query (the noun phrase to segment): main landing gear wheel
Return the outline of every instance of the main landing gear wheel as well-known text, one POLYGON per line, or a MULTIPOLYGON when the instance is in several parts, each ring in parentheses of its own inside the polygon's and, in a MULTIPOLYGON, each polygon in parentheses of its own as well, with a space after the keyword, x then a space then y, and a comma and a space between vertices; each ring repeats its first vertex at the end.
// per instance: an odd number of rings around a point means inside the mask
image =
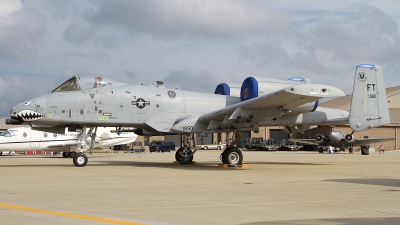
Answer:
POLYGON ((222 162, 223 164, 234 165, 240 165, 242 164, 243 156, 242 152, 237 148, 235 147, 228 147, 230 148, 225 149, 221 156, 222 156, 222 162))
POLYGON ((365 146, 361 146, 361 155, 369 155, 369 147, 371 146, 367 145, 365 146))
POLYGON ((183 147, 180 147, 176 152, 175 157, 176 161, 180 162, 181 163, 191 163, 193 160, 193 155, 191 150, 183 147))
POLYGON ((73 158, 73 162, 76 167, 83 167, 87 164, 88 160, 88 159, 86 155, 82 153, 80 153, 76 154, 73 158))
POLYGON ((74 158, 77 154, 77 153, 73 151, 74 152, 70 152, 68 153, 71 158, 74 158))

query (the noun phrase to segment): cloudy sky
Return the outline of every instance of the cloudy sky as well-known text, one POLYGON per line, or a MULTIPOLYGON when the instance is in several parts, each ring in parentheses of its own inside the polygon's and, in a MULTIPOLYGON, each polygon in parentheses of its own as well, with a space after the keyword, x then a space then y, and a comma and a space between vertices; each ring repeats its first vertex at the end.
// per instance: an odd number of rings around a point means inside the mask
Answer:
POLYGON ((355 65, 362 63, 371 63, 383 66, 387 87, 400 86, 400 0, 347 0, 321 1, 249 0, 245 1, 227 0, 192 0, 67 0, 0 0, 0 117, 7 117, 11 108, 18 103, 47 93, 76 73, 88 73, 109 76, 121 81, 133 84, 156 85, 155 80, 165 81, 167 87, 207 92, 212 92, 220 82, 241 83, 248 76, 287 79, 294 76, 310 78, 313 83, 331 84, 351 94, 355 65))

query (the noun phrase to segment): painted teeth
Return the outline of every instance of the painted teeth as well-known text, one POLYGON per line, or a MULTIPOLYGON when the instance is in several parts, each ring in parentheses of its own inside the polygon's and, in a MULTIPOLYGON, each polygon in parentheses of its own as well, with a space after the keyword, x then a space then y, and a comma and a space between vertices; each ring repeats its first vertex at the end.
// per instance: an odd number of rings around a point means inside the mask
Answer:
POLYGON ((17 113, 12 114, 11 117, 15 118, 21 121, 33 121, 38 120, 43 118, 44 116, 43 114, 39 113, 29 110, 23 110, 17 113))

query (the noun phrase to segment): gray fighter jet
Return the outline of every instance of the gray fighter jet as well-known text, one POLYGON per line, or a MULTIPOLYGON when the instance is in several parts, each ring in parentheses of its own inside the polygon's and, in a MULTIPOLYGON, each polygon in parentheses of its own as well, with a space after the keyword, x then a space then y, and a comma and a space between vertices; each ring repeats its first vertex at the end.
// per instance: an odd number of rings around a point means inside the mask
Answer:
MULTIPOLYGON (((306 79, 294 79, 287 81, 272 79, 258 80, 252 77, 245 78, 240 90, 240 96, 229 96, 229 85, 224 83, 218 86, 215 94, 204 93, 164 88, 163 82, 158 82, 157 87, 125 84, 103 76, 87 75, 76 75, 66 81, 48 94, 19 104, 12 108, 10 113, 11 118, 7 120, 8 124, 30 123, 33 129, 51 132, 64 132, 64 128, 68 126, 71 130, 82 129, 81 136, 82 146, 86 145, 86 128, 95 133, 97 126, 135 127, 135 133, 143 135, 159 135, 182 134, 183 146, 176 151, 175 157, 178 162, 185 163, 191 163, 196 150, 192 151, 191 146, 195 146, 193 134, 204 132, 223 132, 231 134, 254 130, 261 126, 289 126, 296 127, 299 131, 305 130, 314 125, 349 124, 354 131, 360 131, 390 123, 382 70, 380 66, 368 64, 361 64, 356 67, 351 113, 337 109, 318 107, 318 100, 322 98, 343 96, 344 92, 337 88, 328 85, 318 84, 312 84, 306 79)), ((241 165, 243 160, 242 153, 234 142, 227 145, 220 158, 224 164, 241 165)), ((80 153, 74 157, 73 161, 76 166, 85 166, 88 160, 86 154, 80 153)))
POLYGON ((330 146, 339 148, 343 150, 347 147, 352 152, 354 146, 360 146, 362 155, 369 155, 369 145, 373 143, 377 143, 381 142, 394 140, 396 138, 354 138, 353 134, 349 134, 345 135, 339 131, 333 131, 328 134, 327 138, 321 134, 316 135, 314 139, 308 138, 310 139, 290 139, 291 141, 303 143, 312 145, 325 146, 330 146))

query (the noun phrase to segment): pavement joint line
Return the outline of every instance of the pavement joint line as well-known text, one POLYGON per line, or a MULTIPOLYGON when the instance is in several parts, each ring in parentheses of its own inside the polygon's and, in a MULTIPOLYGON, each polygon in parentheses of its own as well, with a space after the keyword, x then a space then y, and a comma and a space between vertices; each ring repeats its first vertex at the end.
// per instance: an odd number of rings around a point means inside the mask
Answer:
POLYGON ((116 224, 125 225, 144 225, 146 224, 140 223, 117 220, 104 218, 89 216, 77 214, 61 212, 32 208, 14 205, 0 203, 0 207, 5 208, 17 210, 26 211, 36 213, 54 215, 58 216, 74 218, 78 219, 96 221, 106 223, 116 224))

